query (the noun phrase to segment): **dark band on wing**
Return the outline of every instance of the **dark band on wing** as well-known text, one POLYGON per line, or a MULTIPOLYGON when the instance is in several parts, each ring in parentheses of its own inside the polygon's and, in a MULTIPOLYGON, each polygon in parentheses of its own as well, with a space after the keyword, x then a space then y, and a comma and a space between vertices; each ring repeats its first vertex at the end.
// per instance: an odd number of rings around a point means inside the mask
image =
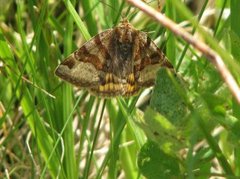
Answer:
POLYGON ((99 34, 95 36, 94 41, 99 50, 101 54, 102 56, 103 54, 104 59, 111 59, 111 57, 107 48, 107 47, 104 46, 100 38, 100 35, 99 34))
POLYGON ((144 69, 146 66, 151 65, 157 64, 160 63, 160 57, 158 53, 158 57, 156 54, 155 58, 152 59, 151 57, 146 57, 143 59, 142 59, 140 67, 140 71, 144 69))
POLYGON ((147 48, 149 48, 152 41, 150 37, 147 36, 147 41, 145 45, 145 48, 149 49, 147 48))
POLYGON ((68 66, 69 69, 72 69, 76 62, 75 61, 75 60, 71 54, 70 56, 65 59, 61 64, 62 65, 68 66))
POLYGON ((169 60, 165 58, 165 59, 161 65, 168 68, 173 68, 173 65, 168 61, 169 60))
POLYGON ((76 59, 83 62, 87 62, 92 64, 97 70, 101 70, 103 66, 98 56, 90 53, 88 49, 87 49, 85 45, 83 46, 77 51, 76 50, 74 54, 76 59))
POLYGON ((150 55, 151 63, 154 64, 159 63, 162 58, 165 58, 163 57, 159 54, 161 53, 155 52, 150 55))

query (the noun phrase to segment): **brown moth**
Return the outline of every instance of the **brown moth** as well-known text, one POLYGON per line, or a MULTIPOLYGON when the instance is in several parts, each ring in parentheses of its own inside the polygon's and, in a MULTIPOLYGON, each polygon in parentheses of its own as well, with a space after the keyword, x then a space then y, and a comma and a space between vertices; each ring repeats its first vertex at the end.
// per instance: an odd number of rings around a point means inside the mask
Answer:
POLYGON ((134 28, 127 20, 123 20, 115 28, 106 30, 98 34, 88 41, 80 48, 67 57, 56 69, 55 74, 61 78, 81 88, 84 88, 97 95, 106 97, 123 96, 127 97, 135 94, 140 91, 141 88, 145 88, 154 85, 156 73, 160 67, 172 68, 171 64, 162 52, 156 45, 147 35, 147 34, 134 28))

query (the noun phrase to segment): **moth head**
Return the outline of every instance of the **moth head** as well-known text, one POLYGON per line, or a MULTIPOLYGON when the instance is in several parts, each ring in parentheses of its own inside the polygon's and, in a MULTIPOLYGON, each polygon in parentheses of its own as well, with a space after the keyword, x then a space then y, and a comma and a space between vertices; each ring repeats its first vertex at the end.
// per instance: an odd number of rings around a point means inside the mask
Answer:
POLYGON ((126 18, 125 18, 123 19, 122 19, 117 27, 121 28, 122 29, 127 29, 125 28, 134 29, 134 28, 129 22, 126 18))

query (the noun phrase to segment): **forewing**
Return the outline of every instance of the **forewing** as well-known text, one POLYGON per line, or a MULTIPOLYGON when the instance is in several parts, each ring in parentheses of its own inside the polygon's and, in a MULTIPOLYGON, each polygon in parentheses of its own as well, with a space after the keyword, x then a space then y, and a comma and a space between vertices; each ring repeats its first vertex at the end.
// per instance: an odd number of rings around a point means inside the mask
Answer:
POLYGON ((143 87, 146 87, 154 85, 155 80, 157 71, 162 67, 173 68, 172 64, 171 64, 163 53, 156 45, 147 35, 146 33, 142 32, 140 32, 139 39, 139 55, 135 58, 137 58, 135 68, 137 72, 138 70, 138 84, 143 87))
POLYGON ((113 29, 109 29, 95 36, 84 44, 83 46, 74 52, 61 63, 56 69, 55 74, 61 78, 77 86, 85 88, 97 86, 101 83, 101 76, 105 76, 103 69, 107 58, 111 58, 108 52, 107 48, 109 44, 109 39, 111 38, 112 30, 113 29))

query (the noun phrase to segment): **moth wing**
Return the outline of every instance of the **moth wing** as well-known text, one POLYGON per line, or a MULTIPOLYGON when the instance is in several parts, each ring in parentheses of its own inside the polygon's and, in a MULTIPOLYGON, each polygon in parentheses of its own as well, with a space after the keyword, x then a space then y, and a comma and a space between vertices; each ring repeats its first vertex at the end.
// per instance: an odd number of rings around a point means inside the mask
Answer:
POLYGON ((80 48, 74 52, 63 61, 55 70, 55 74, 61 78, 77 86, 85 88, 91 87, 99 85, 100 81, 101 81, 100 77, 105 75, 103 71, 102 71, 104 64, 106 58, 110 58, 107 48, 108 47, 112 32, 112 29, 110 29, 98 34, 88 41, 80 48))
POLYGON ((148 87, 154 85, 157 71, 162 67, 173 68, 172 64, 169 61, 164 54, 156 45, 147 35, 146 33, 142 32, 140 32, 139 43, 139 53, 140 51, 139 58, 140 58, 137 71, 139 71, 139 77, 137 81, 139 85, 140 86, 144 87, 148 87))

